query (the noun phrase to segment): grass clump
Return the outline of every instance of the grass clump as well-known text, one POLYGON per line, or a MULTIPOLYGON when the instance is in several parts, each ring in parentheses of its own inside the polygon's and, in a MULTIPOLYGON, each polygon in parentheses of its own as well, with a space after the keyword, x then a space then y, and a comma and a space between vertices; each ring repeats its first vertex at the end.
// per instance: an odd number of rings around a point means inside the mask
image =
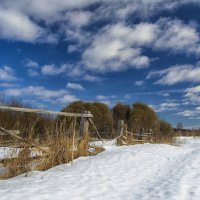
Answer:
POLYGON ((33 158, 32 160, 31 155, 31 151, 29 146, 24 146, 23 148, 19 149, 15 148, 11 148, 8 158, 1 160, 1 163, 5 170, 4 169, 4 173, 0 175, 1 180, 2 179, 5 179, 17 176, 18 175, 25 173, 31 170, 33 158))

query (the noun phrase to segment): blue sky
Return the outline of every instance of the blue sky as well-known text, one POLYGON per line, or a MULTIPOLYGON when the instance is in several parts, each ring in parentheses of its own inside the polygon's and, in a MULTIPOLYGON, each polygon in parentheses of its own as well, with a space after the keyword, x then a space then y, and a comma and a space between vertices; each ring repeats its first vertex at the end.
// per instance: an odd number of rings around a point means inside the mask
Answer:
POLYGON ((106 103, 111 107, 117 102, 131 104, 137 101, 144 102, 156 110, 161 118, 166 120, 175 126, 177 122, 182 122, 185 127, 200 127, 200 17, 200 0, 122 0, 78 0, 74 1, 62 0, 1 0, 0 5, 0 91, 4 92, 7 97, 16 97, 36 107, 59 110, 64 106, 76 100, 93 101, 98 101, 106 103))

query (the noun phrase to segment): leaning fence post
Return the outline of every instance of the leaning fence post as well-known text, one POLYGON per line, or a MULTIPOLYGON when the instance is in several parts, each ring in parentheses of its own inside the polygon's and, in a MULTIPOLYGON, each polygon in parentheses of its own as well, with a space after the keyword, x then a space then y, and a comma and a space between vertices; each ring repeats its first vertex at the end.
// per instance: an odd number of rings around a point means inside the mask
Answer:
MULTIPOLYGON (((80 121, 79 136, 81 138, 85 138, 85 137, 88 133, 89 127, 89 123, 88 118, 87 118, 83 116, 82 116, 80 121)), ((90 114, 90 112, 88 111, 86 111, 82 114, 90 114)))

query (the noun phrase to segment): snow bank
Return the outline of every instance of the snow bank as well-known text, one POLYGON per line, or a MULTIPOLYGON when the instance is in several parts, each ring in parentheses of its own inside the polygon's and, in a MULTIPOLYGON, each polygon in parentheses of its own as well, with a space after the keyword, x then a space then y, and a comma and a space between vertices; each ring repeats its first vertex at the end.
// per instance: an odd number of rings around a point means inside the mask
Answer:
POLYGON ((115 147, 117 144, 117 140, 115 139, 111 140, 107 140, 99 141, 90 142, 90 145, 95 146, 99 146, 104 148, 107 149, 115 147))
MULTIPOLYGON (((0 159, 8 158, 12 158, 17 157, 21 149, 20 148, 8 147, 0 147, 0 159)), ((39 149, 32 148, 31 151, 31 157, 34 157, 39 156, 43 153, 38 150, 39 149)), ((46 149, 48 148, 43 148, 46 149)))
POLYGON ((181 136, 183 137, 178 137, 174 138, 174 143, 181 146, 187 147, 191 147, 191 148, 195 147, 199 147, 200 145, 200 138, 198 137, 185 137, 181 136))
MULTIPOLYGON (((96 200, 134 200, 132 199, 141 200, 164 200, 168 199, 173 200, 196 200, 200 199, 200 146, 191 144, 191 147, 182 147, 158 144, 149 144, 118 147, 109 146, 105 151, 98 155, 93 157, 80 158, 75 161, 73 165, 66 164, 58 166, 44 172, 32 172, 26 177, 23 175, 7 180, 0 181, 0 194, 1 200, 5 200, 9 199, 16 200, 34 200, 32 199, 49 200, 96 200)), ((196 143, 200 142, 199 138, 196 143)))

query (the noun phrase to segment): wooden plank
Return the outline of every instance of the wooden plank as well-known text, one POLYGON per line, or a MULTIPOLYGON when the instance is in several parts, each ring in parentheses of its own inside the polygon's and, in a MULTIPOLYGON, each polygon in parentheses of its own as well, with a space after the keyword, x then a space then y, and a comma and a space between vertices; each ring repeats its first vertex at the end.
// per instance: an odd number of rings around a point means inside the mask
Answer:
POLYGON ((131 141, 134 142, 144 142, 144 140, 141 140, 137 139, 139 140, 134 139, 134 140, 131 141))
POLYGON ((34 144, 33 144, 28 141, 26 141, 26 140, 11 132, 7 130, 2 127, 0 127, 0 131, 4 132, 4 133, 9 135, 19 140, 23 141, 23 142, 28 144, 28 145, 32 146, 45 153, 49 154, 49 152, 39 147, 34 144))
POLYGON ((38 109, 22 108, 14 107, 4 106, 0 106, 1 111, 2 110, 13 111, 18 112, 35 113, 41 114, 56 115, 70 117, 80 117, 91 118, 94 116, 90 113, 73 113, 61 112, 51 111, 38 109))
POLYGON ((145 137, 152 136, 149 134, 142 134, 144 135, 138 134, 133 134, 136 136, 140 136, 145 137))
MULTIPOLYGON (((19 135, 20 134, 20 130, 8 130, 8 131, 17 135, 19 135)), ((9 135, 4 132, 0 131, 0 136, 9 135)))

